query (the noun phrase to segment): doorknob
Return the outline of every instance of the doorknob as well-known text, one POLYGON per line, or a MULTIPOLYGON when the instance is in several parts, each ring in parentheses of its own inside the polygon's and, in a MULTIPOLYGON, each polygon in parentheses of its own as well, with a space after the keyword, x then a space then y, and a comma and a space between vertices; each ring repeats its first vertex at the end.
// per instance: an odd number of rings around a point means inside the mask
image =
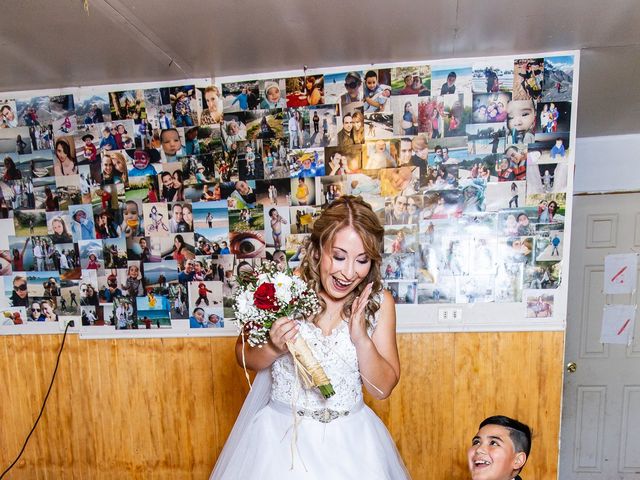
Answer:
POLYGON ((569 362, 566 367, 567 371, 570 373, 575 373, 577 369, 577 364, 574 362, 569 362))

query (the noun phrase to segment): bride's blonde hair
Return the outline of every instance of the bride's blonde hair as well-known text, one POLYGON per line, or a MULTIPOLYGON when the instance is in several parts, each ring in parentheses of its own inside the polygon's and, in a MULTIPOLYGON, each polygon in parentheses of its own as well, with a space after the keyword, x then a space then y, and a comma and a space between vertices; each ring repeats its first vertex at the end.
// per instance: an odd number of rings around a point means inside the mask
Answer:
MULTIPOLYGON (((300 270, 301 277, 316 291, 320 291, 322 287, 320 276, 320 259, 321 255, 330 253, 337 232, 346 227, 352 227, 359 235, 362 240, 366 254, 372 263, 368 274, 348 296, 342 310, 345 317, 350 315, 352 305, 355 297, 359 295, 369 282, 373 282, 371 295, 365 310, 365 317, 370 325, 375 314, 380 308, 380 294, 382 287, 380 268, 382 244, 384 236, 384 230, 378 218, 370 206, 359 197, 351 196, 342 196, 331 203, 315 222, 310 236, 305 240, 306 254, 301 263, 300 270)), ((325 302, 320 297, 321 313, 325 310, 326 306, 325 302)))

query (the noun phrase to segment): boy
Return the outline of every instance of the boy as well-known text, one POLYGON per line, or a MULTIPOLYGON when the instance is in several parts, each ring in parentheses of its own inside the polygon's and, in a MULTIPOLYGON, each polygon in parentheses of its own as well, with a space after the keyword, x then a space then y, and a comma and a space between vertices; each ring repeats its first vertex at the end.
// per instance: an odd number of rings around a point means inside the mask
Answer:
POLYGON ((154 167, 150 163, 150 156, 148 152, 143 150, 136 150, 134 153, 133 168, 128 171, 128 177, 149 176, 155 176, 157 173, 154 167))
POLYGON ((518 421, 505 416, 493 416, 484 420, 479 426, 478 432, 472 440, 472 444, 467 453, 469 470, 472 480, 521 480, 519 474, 527 461, 531 446, 531 431, 528 426, 518 421))
POLYGON ((250 176, 254 176, 255 174, 255 162, 256 156, 251 146, 246 146, 245 155, 245 157, 247 165, 247 175, 250 176))
POLYGON ((190 328, 204 328, 205 312, 201 307, 197 307, 193 310, 193 314, 190 318, 190 328))
POLYGON ((456 90, 455 82, 457 78, 457 75, 455 71, 451 71, 447 76, 447 80, 441 87, 441 95, 454 94, 456 90))
POLYGON ((183 156, 182 144, 178 130, 174 128, 162 130, 160 137, 163 152, 167 162, 176 161, 178 156, 183 156))
POLYGON ((275 208, 271 208, 269 212, 270 221, 274 243, 274 247, 277 251, 281 246, 282 224, 287 224, 287 222, 278 212, 275 208))
POLYGON ((563 158, 565 157, 565 149, 562 138, 557 138, 555 144, 552 148, 550 153, 551 159, 555 159, 558 155, 563 158))
POLYGON ((276 82, 268 81, 265 84, 265 97, 261 103, 260 108, 265 109, 286 108, 286 99, 282 97, 281 92, 279 85, 276 82))
POLYGON ((508 103, 507 110, 507 126, 509 130, 508 144, 529 144, 535 141, 534 132, 536 113, 534 104, 532 100, 516 100, 508 103))
POLYGON ((92 134, 86 134, 81 138, 84 142, 83 152, 86 160, 90 162, 95 162, 97 155, 97 149, 93 143, 94 137, 92 134))
POLYGON ((298 159, 301 169, 298 173, 298 178, 319 176, 323 176, 325 174, 324 165, 318 165, 312 158, 311 154, 305 153, 298 159))
POLYGON ((378 80, 377 73, 371 70, 365 74, 365 84, 364 113, 373 113, 383 111, 390 94, 390 87, 385 85, 379 85, 378 80))
POLYGON ((204 282, 200 282, 197 287, 198 293, 198 297, 195 302, 196 307, 200 305, 200 303, 204 301, 204 302, 208 307, 209 305, 209 300, 207 296, 207 293, 214 293, 210 290, 209 290, 204 282))

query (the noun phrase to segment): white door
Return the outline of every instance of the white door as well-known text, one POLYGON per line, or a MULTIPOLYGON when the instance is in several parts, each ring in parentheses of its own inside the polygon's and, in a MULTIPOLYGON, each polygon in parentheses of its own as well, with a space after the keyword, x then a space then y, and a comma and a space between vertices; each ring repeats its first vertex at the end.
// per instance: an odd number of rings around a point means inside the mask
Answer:
POLYGON ((605 303, 636 304, 639 295, 603 295, 604 259, 607 254, 640 252, 640 193, 600 195, 576 196, 574 200, 565 360, 565 369, 561 434, 559 479, 564 480, 640 480, 640 322, 636 313, 635 342, 632 346, 600 344, 602 308, 605 303), (566 367, 571 362, 575 363, 575 372, 571 374, 566 367))

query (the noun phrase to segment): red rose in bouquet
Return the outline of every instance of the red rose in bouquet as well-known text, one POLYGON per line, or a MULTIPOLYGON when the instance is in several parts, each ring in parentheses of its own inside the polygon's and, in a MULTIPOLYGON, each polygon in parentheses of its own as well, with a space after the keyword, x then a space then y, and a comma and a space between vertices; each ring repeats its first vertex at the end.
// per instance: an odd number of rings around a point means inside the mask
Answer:
POLYGON ((254 293, 254 304, 258 309, 267 310, 277 311, 280 307, 276 305, 276 291, 275 287, 273 283, 263 283, 258 287, 254 293))

